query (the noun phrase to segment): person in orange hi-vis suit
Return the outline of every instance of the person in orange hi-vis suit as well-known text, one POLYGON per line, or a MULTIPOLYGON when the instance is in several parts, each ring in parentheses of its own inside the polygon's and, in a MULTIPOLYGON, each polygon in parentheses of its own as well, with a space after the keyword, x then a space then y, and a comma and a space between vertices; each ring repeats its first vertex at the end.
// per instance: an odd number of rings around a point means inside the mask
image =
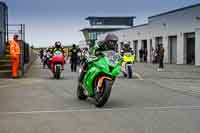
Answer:
POLYGON ((18 35, 14 35, 13 40, 12 40, 8 43, 10 43, 10 51, 12 63, 12 78, 18 78, 18 72, 19 66, 20 60, 19 62, 20 58, 20 52, 19 39, 18 41, 19 36, 18 35))

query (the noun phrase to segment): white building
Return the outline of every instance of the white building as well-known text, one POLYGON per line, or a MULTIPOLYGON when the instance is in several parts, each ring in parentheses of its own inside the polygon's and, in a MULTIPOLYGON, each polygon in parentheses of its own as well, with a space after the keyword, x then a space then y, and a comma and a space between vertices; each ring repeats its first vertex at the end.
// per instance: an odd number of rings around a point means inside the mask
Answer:
MULTIPOLYGON (((178 64, 191 64, 200 65, 200 4, 196 4, 191 6, 171 11, 153 16, 148 18, 148 23, 146 24, 136 26, 130 29, 116 31, 111 33, 116 34, 119 38, 120 42, 126 41, 130 41, 133 48, 137 51, 136 53, 137 59, 138 57, 140 48, 148 48, 148 61, 150 62, 152 59, 151 55, 152 49, 155 49, 158 44, 162 44, 165 49, 165 57, 164 59, 165 63, 178 64)), ((100 40, 104 38, 106 34, 99 36, 100 40)))

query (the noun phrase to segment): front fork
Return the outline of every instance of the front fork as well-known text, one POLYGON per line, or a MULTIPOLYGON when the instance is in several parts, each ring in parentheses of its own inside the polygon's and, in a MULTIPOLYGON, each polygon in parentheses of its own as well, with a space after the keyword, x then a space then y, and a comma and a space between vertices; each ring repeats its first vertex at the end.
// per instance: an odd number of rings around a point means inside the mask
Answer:
POLYGON ((125 75, 127 75, 126 66, 126 62, 123 62, 122 65, 122 73, 125 75))
POLYGON ((87 71, 88 62, 87 64, 86 62, 82 64, 79 70, 80 75, 79 76, 79 83, 81 83, 84 78, 85 75, 87 71))
POLYGON ((79 70, 80 76, 79 74, 79 79, 78 80, 80 84, 83 80, 86 73, 84 70, 79 70))
POLYGON ((122 72, 125 74, 127 74, 127 65, 131 65, 133 68, 133 63, 131 64, 126 64, 126 62, 123 62, 122 65, 122 72))

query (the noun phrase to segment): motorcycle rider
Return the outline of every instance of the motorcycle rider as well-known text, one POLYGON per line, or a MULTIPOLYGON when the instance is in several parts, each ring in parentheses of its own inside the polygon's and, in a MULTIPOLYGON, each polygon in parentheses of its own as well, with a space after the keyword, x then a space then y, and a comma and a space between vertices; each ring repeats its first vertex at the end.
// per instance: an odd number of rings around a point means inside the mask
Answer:
POLYGON ((112 34, 109 34, 105 37, 104 41, 103 41, 99 43, 95 53, 98 53, 98 51, 103 51, 112 50, 116 52, 117 52, 118 46, 117 41, 118 43, 118 37, 116 35, 112 34))
POLYGON ((135 54, 133 53, 133 49, 130 47, 130 43, 126 41, 127 42, 122 43, 124 44, 122 49, 121 52, 122 56, 124 53, 130 52, 131 54, 135 54))
POLYGON ((64 55, 64 50, 62 46, 61 42, 57 41, 56 43, 55 41, 55 44, 53 48, 52 49, 52 53, 56 52, 54 51, 59 51, 63 53, 63 57, 64 55))
MULTIPOLYGON (((125 53, 132 53, 130 54, 134 56, 134 53, 132 48, 130 46, 130 42, 125 41, 123 44, 123 48, 121 50, 121 56, 124 56, 125 53)), ((127 77, 126 69, 125 64, 126 66, 126 62, 123 62, 122 65, 122 71, 125 77, 127 77)), ((135 58, 136 57, 134 57, 134 58, 135 58)))
MULTIPOLYGON (((92 48, 94 52, 93 56, 96 56, 97 57, 101 55, 102 54, 101 52, 105 51, 112 50, 116 52, 117 52, 117 47, 118 37, 116 35, 112 34, 109 34, 105 37, 104 41, 102 41, 96 45, 92 48)), ((93 61, 92 58, 89 62, 88 60, 84 63, 82 72, 81 73, 79 78, 79 82, 81 82, 83 80, 84 76, 87 71, 87 67, 89 63, 93 61)))
MULTIPOLYGON (((63 47, 62 46, 61 42, 60 41, 56 41, 58 42, 55 42, 55 44, 53 48, 52 49, 52 56, 54 52, 58 51, 62 52, 63 56, 63 58, 64 58, 65 52, 63 47)), ((64 60, 62 66, 62 70, 64 70, 64 68, 65 60, 64 60)))

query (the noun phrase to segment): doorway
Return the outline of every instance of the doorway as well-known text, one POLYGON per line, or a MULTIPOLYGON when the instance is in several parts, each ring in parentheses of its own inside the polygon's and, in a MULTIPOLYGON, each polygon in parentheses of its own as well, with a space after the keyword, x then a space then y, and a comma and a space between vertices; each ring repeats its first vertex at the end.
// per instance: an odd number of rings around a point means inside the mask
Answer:
POLYGON ((143 49, 147 49, 147 40, 142 40, 142 47, 143 49))
POLYGON ((188 33, 186 34, 185 35, 185 39, 186 43, 185 41, 186 45, 186 63, 189 64, 194 65, 195 63, 195 33, 188 33))
POLYGON ((135 56, 136 61, 138 58, 138 40, 134 40, 136 41, 133 41, 133 49, 135 56))
POLYGON ((169 63, 172 64, 176 64, 177 62, 177 36, 170 36, 169 39, 169 63))
POLYGON ((154 57, 153 53, 154 47, 153 49, 152 39, 150 39, 150 48, 149 52, 150 50, 149 56, 150 54, 150 61, 152 64, 153 60, 153 55, 154 57))
POLYGON ((148 53, 147 44, 147 40, 142 40, 142 44, 143 54, 143 61, 146 62, 147 62, 148 53))

